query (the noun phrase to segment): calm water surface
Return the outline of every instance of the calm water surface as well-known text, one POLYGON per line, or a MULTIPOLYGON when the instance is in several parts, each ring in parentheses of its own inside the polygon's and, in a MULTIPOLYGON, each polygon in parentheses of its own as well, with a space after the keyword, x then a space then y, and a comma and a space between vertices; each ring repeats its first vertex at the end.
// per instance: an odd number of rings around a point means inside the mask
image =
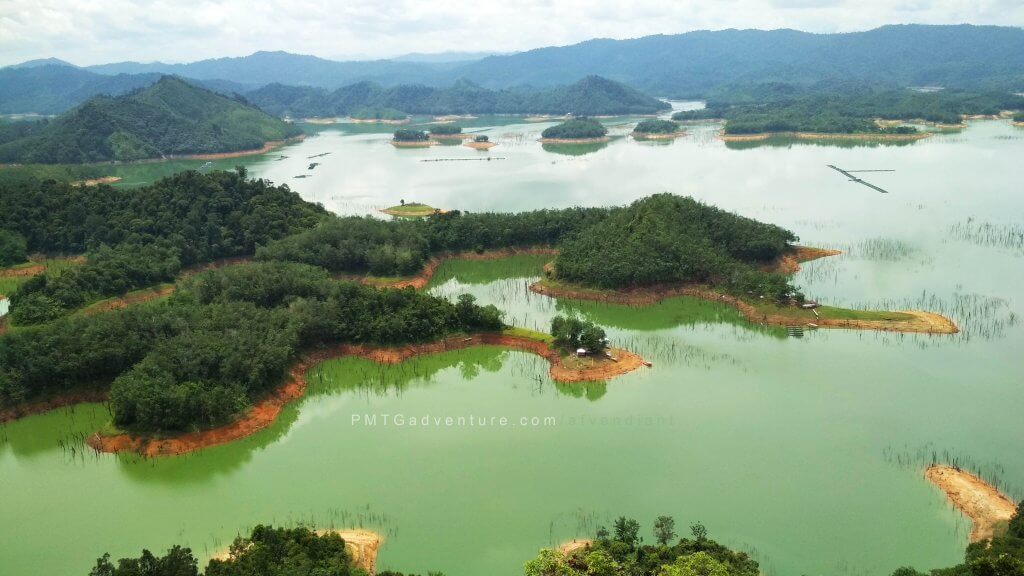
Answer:
POLYGON ((445 297, 469 292, 506 310, 514 324, 543 328, 554 314, 576 311, 608 327, 613 341, 638 351, 655 366, 607 383, 561 387, 547 379, 547 363, 530 355, 490 347, 426 357, 388 368, 353 358, 326 363, 314 371, 309 397, 290 406, 272 428, 242 442, 179 458, 152 460, 91 454, 80 441, 109 417, 101 405, 88 405, 22 420, 0 428, 0 565, 4 574, 84 575, 104 550, 118 556, 185 543, 205 558, 257 522, 373 527, 387 536, 378 567, 412 571, 441 570, 452 576, 517 574, 538 548, 590 533, 620 513, 641 519, 646 538, 655 515, 673 514, 681 527, 701 520, 714 538, 754 554, 768 574, 884 575, 907 563, 924 569, 953 564, 961 557, 969 526, 921 476, 922 466, 936 456, 977 467, 1015 497, 1024 497, 1024 359, 1024 332, 1016 315, 1024 302, 1024 208, 1019 163, 1024 154, 1024 131, 998 121, 972 123, 967 131, 902 146, 843 147, 781 142, 732 149, 713 137, 714 126, 697 126, 677 142, 645 144, 623 137, 596 149, 546 150, 534 140, 546 125, 484 118, 471 125, 501 144, 486 154, 459 146, 393 150, 383 129, 336 127, 249 164, 251 173, 284 184, 340 213, 369 213, 403 199, 470 211, 623 204, 661 190, 685 195, 793 229, 805 243, 842 248, 845 255, 807 265, 797 279, 809 294, 834 305, 937 309, 957 319, 964 331, 952 338, 821 330, 794 337, 781 330, 747 326, 731 309, 681 298, 642 308, 555 301, 525 291, 545 259, 527 256, 498 262, 450 263, 440 270, 430 290, 445 297), (410 418, 509 418, 509 426, 411 426, 410 418), (847 181, 825 164, 851 169, 895 169, 866 178, 891 192, 886 195, 847 181))

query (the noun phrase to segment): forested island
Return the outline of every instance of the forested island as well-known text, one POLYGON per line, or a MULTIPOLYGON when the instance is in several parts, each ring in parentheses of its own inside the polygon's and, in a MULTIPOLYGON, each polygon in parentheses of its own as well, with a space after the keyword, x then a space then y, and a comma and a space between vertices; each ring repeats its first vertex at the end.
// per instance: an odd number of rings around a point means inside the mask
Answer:
POLYGON ((430 146, 436 142, 431 141, 430 134, 423 130, 411 129, 400 129, 394 132, 391 144, 397 147, 421 147, 430 146))
POLYGON ((854 82, 824 82, 811 87, 803 87, 781 83, 739 85, 720 89, 709 95, 706 109, 680 112, 673 115, 673 120, 725 119, 725 135, 744 135, 780 133, 872 135, 895 138, 918 138, 924 136, 916 127, 877 121, 881 120, 928 123, 943 127, 959 127, 965 116, 996 116, 1006 110, 1024 109, 1024 98, 1007 92, 996 91, 942 90, 931 92, 854 82))
POLYGON ((638 138, 653 139, 660 139, 671 138, 684 134, 681 129, 679 123, 671 120, 655 119, 649 119, 639 122, 633 131, 633 136, 638 138))
POLYGON ((542 133, 541 142, 550 143, 572 143, 603 142, 608 140, 608 130, 598 121, 591 118, 583 117, 581 118, 573 118, 554 126, 545 129, 542 133))
POLYGON ((165 76, 148 88, 117 97, 97 96, 54 120, 0 124, 0 162, 15 163, 68 164, 115 161, 129 161, 195 154, 208 154, 263 150, 268 142, 279 142, 302 134, 298 128, 273 117, 241 100, 232 99, 189 84, 177 77, 165 76))
POLYGON ((271 114, 301 118, 350 116, 352 111, 367 107, 400 110, 405 113, 439 115, 466 114, 554 114, 597 115, 652 114, 669 109, 670 105, 619 83, 596 76, 588 76, 568 86, 540 89, 522 88, 491 90, 465 80, 460 80, 446 88, 417 85, 402 85, 386 87, 370 82, 362 82, 342 87, 331 92, 322 88, 290 86, 271 84, 247 93, 246 99, 271 114))

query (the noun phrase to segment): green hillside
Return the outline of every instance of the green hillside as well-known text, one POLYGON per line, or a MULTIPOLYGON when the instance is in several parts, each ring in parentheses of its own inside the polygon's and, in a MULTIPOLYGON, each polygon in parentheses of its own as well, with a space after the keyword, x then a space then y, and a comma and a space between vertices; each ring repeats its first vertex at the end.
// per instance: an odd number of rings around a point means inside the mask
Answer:
POLYGON ((114 98, 103 96, 96 97, 54 120, 35 123, 18 131, 7 131, 1 134, 15 134, 14 138, 0 141, 0 162, 23 163, 80 163, 106 161, 126 161, 186 154, 228 152, 260 148, 266 141, 281 140, 297 134, 299 130, 245 103, 193 86, 176 77, 165 76, 145 90, 114 98))

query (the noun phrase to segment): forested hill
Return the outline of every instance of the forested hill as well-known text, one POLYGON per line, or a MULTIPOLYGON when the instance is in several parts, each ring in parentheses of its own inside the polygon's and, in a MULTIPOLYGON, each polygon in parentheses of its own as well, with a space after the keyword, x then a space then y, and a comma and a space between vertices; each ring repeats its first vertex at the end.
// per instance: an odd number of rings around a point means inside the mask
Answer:
POLYGON ((166 76, 145 90, 118 97, 98 96, 53 121, 42 121, 23 126, 21 130, 0 132, 11 140, 0 142, 0 162, 21 163, 78 163, 102 161, 125 161, 185 154, 227 152, 261 148, 268 141, 281 140, 299 133, 298 129, 240 100, 232 99, 192 85, 178 78, 166 76))
POLYGON ((367 107, 395 109, 414 114, 507 114, 524 113, 589 115, 650 114, 671 108, 667 103, 645 95, 625 85, 596 76, 588 76, 571 85, 542 90, 490 90, 466 80, 460 80, 446 88, 435 88, 423 85, 401 85, 388 88, 367 81, 343 87, 331 92, 321 88, 288 86, 272 84, 246 94, 246 98, 267 112, 281 116, 304 117, 328 117, 349 115, 355 110, 367 107))

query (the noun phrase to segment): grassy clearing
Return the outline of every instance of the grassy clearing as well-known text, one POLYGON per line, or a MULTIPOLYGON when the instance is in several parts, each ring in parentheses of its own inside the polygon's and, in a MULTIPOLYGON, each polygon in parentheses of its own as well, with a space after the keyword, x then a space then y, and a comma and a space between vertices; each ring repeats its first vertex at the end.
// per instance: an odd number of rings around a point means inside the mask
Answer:
POLYGON ((0 269, 0 293, 8 297, 14 294, 20 286, 29 280, 33 276, 11 276, 3 277, 2 272, 10 270, 18 270, 36 266, 40 264, 44 265, 47 274, 58 275, 65 270, 72 266, 78 264, 70 258, 52 258, 50 259, 41 259, 0 269))
POLYGON ((527 339, 551 345, 554 340, 552 336, 541 332, 525 328, 517 327, 510 327, 502 330, 502 334, 507 336, 527 339))
POLYGON ((405 203, 407 204, 393 206, 389 208, 383 209, 380 211, 393 216, 411 218, 426 217, 441 211, 441 210, 422 203, 405 203))
MULTIPOLYGON (((914 320, 914 316, 906 313, 886 311, 855 310, 828 306, 820 306, 816 309, 821 319, 845 320, 892 321, 897 322, 914 320)), ((814 323, 819 317, 815 315, 813 311, 790 306, 781 306, 773 303, 749 302, 761 313, 767 315, 785 316, 801 323, 814 323)))

